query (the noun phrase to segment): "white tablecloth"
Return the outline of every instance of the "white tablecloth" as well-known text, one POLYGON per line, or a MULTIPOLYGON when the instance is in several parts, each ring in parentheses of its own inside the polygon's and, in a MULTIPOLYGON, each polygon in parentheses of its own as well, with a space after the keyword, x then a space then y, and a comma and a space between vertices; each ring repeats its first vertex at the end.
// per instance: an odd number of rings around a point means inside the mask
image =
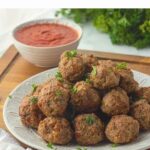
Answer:
MULTIPOLYGON (((0 9, 0 56, 2 55, 12 42, 11 33, 12 30, 16 25, 26 21, 29 20, 37 18, 50 18, 54 17, 55 11, 57 10, 53 9, 0 9)), ((127 46, 123 46, 113 45, 110 40, 107 34, 100 33, 100 32, 96 30, 93 26, 89 24, 85 24, 83 27, 83 31, 84 33, 82 39, 80 43, 79 48, 84 49, 86 49, 98 51, 102 51, 118 53, 129 54, 133 55, 150 56, 150 48, 143 49, 141 50, 137 50, 136 48, 127 46)))

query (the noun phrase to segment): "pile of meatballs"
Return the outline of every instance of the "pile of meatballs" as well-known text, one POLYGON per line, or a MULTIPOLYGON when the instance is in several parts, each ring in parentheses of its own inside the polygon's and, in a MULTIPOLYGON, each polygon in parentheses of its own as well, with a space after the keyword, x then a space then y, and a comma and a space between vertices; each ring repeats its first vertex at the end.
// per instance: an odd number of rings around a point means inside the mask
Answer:
POLYGON ((65 51, 61 56, 58 68, 58 71, 55 76, 50 78, 47 82, 39 85, 33 85, 33 91, 24 97, 19 108, 19 113, 22 122, 25 126, 37 129, 37 132, 44 140, 53 144, 65 145, 71 142, 76 142, 80 145, 94 145, 106 140, 118 144, 122 144, 131 142, 137 138, 140 132, 150 129, 150 87, 139 87, 138 83, 134 79, 132 71, 130 70, 125 62, 121 63, 114 62, 110 60, 100 60, 90 54, 77 53, 76 49, 71 51, 65 51))

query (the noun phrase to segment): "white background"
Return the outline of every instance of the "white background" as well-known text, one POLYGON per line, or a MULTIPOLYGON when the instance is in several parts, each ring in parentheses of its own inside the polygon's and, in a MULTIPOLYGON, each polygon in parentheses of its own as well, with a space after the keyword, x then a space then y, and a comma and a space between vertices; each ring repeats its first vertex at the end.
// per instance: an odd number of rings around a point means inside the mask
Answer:
MULTIPOLYGON (((42 9, 23 9, 25 8, 19 9, 0 9, 0 56, 2 56, 2 55, 12 42, 11 33, 14 27, 19 24, 26 21, 38 18, 53 18, 56 10, 58 10, 58 8, 52 9, 51 7, 54 6, 49 3, 49 4, 49 8, 42 9)), ((84 27, 82 24, 83 32, 83 36, 79 46, 79 48, 84 49, 86 49, 98 51, 102 51, 111 52, 128 54, 135 55, 150 56, 150 48, 143 49, 141 50, 137 50, 137 49, 133 47, 125 46, 112 45, 112 44, 107 34, 100 33, 100 32, 96 30, 93 26, 89 24, 85 24, 84 27)), ((82 3, 81 2, 81 5, 79 4, 81 7, 82 3)), ((66 0, 62 0, 60 1, 64 1, 66 0)), ((54 5, 56 4, 54 3, 53 3, 54 5)), ((72 1, 74 0, 69 0, 72 1)), ((83 1, 85 0, 80 0, 83 1)), ((96 0, 98 1, 100 0, 96 0)))

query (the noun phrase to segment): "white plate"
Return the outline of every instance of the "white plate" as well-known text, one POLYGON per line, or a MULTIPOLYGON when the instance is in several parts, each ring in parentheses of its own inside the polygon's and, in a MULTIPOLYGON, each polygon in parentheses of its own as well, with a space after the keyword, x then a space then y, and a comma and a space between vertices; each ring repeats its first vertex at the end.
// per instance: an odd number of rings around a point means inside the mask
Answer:
MULTIPOLYGON (((3 113, 4 120, 7 127, 12 134, 19 140, 27 145, 40 150, 49 150, 45 141, 42 140, 34 130, 26 127, 22 125, 18 112, 20 103, 23 97, 30 91, 31 91, 31 85, 34 83, 41 83, 47 80, 50 76, 54 76, 57 70, 57 68, 53 69, 51 69, 44 72, 38 74, 26 80, 16 87, 10 94, 13 98, 7 98, 4 106, 3 113)), ((150 148, 150 131, 143 133, 141 133, 137 140, 129 144, 117 146, 115 149, 120 150, 140 150, 148 148, 150 148)), ((150 76, 147 75, 133 70, 135 79, 138 81, 141 86, 150 86, 150 76)), ((96 146, 87 147, 88 150, 112 150, 111 143, 103 142, 96 146)), ((57 147, 57 150, 77 150, 78 145, 69 145, 65 146, 54 146, 57 147)))

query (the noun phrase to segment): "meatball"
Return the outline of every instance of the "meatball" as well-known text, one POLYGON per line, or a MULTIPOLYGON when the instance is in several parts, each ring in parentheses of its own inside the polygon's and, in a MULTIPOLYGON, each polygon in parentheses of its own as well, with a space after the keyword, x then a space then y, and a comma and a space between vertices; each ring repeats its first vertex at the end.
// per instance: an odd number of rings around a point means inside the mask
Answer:
POLYGON ((134 80, 132 71, 128 68, 124 69, 116 69, 120 76, 120 87, 122 88, 129 94, 136 91, 138 87, 138 85, 137 81, 134 80))
POLYGON ((71 98, 71 102, 77 112, 93 112, 97 110, 99 108, 101 99, 100 98, 100 97, 97 91, 91 87, 92 86, 84 81, 79 81, 81 82, 77 82, 73 88, 74 90, 72 91, 71 98))
POLYGON ((111 68, 116 66, 116 63, 110 60, 99 60, 98 63, 98 65, 100 65, 104 67, 111 68))
POLYGON ((31 96, 26 96, 22 101, 19 107, 19 114, 21 118, 22 123, 26 126, 29 127, 37 128, 39 124, 39 123, 44 117, 44 116, 40 110, 37 105, 37 101, 38 101, 37 97, 31 96))
POLYGON ((93 66, 93 69, 90 75, 90 80, 95 88, 97 88, 101 90, 103 90, 111 88, 119 85, 120 76, 114 71, 112 67, 107 67, 100 65, 96 65, 98 66, 93 66))
POLYGON ((136 92, 137 97, 140 98, 146 99, 148 102, 149 104, 150 102, 150 87, 143 87, 139 88, 136 92))
POLYGON ((64 118, 54 117, 51 116, 46 118, 42 121, 40 123, 38 127, 38 133, 45 141, 55 144, 59 144, 61 145, 66 144, 70 142, 73 136, 73 132, 68 121, 64 118))
POLYGON ((101 110, 105 113, 110 116, 123 114, 127 114, 129 110, 129 98, 124 90, 118 87, 119 88, 113 89, 104 96, 102 100, 101 110))
POLYGON ((92 66, 93 66, 97 65, 98 61, 97 57, 93 56, 95 55, 89 54, 81 54, 81 58, 82 58, 86 68, 86 71, 89 72, 92 70, 92 66))
POLYGON ((66 88, 62 85, 64 84, 60 82, 54 78, 51 79, 51 80, 44 85, 39 94, 39 98, 38 105, 42 112, 47 116, 63 116, 66 110, 70 96, 69 91, 70 90, 66 88))
POLYGON ((74 122, 75 132, 75 137, 77 142, 81 145, 94 145, 98 143, 104 139, 104 126, 101 120, 94 114, 82 114, 84 115, 79 115, 75 118, 74 122))
POLYGON ((140 100, 136 102, 135 102, 131 108, 131 114, 134 118, 138 120, 140 124, 140 128, 144 130, 146 130, 150 129, 150 106, 146 100, 140 100))
POLYGON ((38 97, 40 92, 41 92, 41 90, 43 86, 42 84, 40 85, 33 84, 32 87, 33 88, 32 91, 32 95, 38 97))
POLYGON ((138 121, 129 116, 125 115, 116 115, 118 116, 113 116, 112 118, 106 127, 105 133, 107 138, 112 142, 115 143, 119 144, 128 143, 134 140, 135 140, 139 133, 139 125, 138 121))
POLYGON ((62 54, 61 57, 59 64, 59 70, 61 73, 63 78, 71 82, 74 82, 79 80, 83 77, 85 70, 85 66, 83 60, 79 54, 76 54, 78 53, 74 50, 72 51, 67 51, 62 54))

